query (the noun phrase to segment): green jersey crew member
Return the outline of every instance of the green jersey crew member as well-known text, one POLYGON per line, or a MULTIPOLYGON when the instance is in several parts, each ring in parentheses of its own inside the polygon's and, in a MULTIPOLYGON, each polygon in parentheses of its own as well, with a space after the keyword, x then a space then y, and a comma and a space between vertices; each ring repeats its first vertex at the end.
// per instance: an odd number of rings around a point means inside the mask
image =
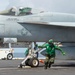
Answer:
POLYGON ((29 48, 27 48, 25 52, 25 57, 28 56, 29 52, 29 48))
POLYGON ((65 52, 59 47, 54 44, 53 45, 53 40, 51 39, 50 38, 49 42, 41 46, 37 46, 40 48, 46 48, 46 55, 45 64, 45 68, 46 70, 48 66, 50 68, 53 63, 54 63, 55 57, 55 50, 57 50, 61 51, 64 56, 65 54, 65 52))

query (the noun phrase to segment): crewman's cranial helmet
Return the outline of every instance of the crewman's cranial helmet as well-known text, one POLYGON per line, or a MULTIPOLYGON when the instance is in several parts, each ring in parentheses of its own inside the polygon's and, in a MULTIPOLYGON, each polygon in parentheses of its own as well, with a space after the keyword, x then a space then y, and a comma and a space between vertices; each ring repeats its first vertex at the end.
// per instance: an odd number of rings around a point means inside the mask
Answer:
POLYGON ((29 45, 29 49, 31 49, 31 45, 29 45))
POLYGON ((51 39, 50 38, 49 43, 52 43, 53 41, 53 39, 51 39))

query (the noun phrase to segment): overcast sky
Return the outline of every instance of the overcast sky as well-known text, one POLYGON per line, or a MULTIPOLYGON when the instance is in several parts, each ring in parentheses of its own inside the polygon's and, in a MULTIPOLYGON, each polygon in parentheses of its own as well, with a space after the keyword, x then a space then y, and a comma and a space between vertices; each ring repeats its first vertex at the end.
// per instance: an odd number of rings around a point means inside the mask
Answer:
POLYGON ((55 12, 61 12, 70 13, 74 13, 75 15, 75 0, 0 0, 0 11, 6 9, 4 8, 8 8, 14 6, 18 6, 16 7, 23 6, 28 6, 34 8, 36 8, 48 11, 55 12))

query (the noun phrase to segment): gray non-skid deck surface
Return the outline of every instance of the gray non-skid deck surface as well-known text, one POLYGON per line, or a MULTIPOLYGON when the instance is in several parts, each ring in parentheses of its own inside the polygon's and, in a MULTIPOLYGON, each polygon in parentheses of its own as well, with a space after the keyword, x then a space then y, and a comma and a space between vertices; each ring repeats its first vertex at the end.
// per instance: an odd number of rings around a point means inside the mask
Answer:
MULTIPOLYGON (((57 66, 52 66, 49 70, 49 68, 46 70, 44 69, 43 64, 40 64, 40 66, 36 68, 22 68, 22 69, 17 67, 20 63, 22 60, 0 60, 0 75, 75 75, 75 67, 71 66, 73 67, 67 67, 63 66, 65 67, 57 66), (42 66, 41 67, 41 65, 42 65, 42 66)), ((59 61, 60 63, 64 61, 59 61)), ((70 61, 68 61, 69 62, 70 64, 70 61)), ((73 62, 71 62, 71 63, 72 63, 73 62)))

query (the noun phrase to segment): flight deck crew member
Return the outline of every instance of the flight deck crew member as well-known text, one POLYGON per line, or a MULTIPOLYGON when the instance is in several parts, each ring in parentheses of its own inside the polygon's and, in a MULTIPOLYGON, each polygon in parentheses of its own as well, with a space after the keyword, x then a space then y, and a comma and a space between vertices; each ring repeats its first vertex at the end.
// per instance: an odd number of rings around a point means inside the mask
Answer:
POLYGON ((27 48, 25 52, 25 57, 28 56, 29 52, 29 48, 27 48))
MULTIPOLYGON (((38 48, 38 44, 36 44, 34 48, 34 50, 37 50, 38 48)), ((37 57, 36 55, 37 59, 38 57, 38 52, 36 52, 37 57)))
POLYGON ((17 66, 20 68, 22 68, 22 65, 25 64, 26 60, 30 57, 28 55, 30 54, 31 50, 31 46, 30 44, 28 48, 25 52, 25 56, 24 60, 20 63, 21 64, 17 66))
POLYGON ((48 66, 49 67, 49 69, 54 62, 55 58, 55 50, 57 50, 61 51, 62 54, 65 55, 65 53, 61 48, 57 46, 53 43, 53 39, 51 39, 48 41, 49 42, 41 46, 37 46, 40 48, 46 48, 46 58, 44 64, 45 64, 45 68, 46 70, 48 66))

